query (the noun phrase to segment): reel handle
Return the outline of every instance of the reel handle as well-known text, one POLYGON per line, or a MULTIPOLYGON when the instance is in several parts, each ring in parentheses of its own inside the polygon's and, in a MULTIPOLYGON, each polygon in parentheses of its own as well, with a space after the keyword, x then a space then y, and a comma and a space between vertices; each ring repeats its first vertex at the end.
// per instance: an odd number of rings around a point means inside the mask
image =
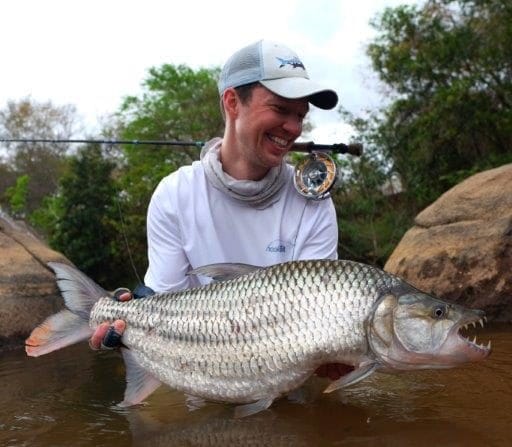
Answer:
POLYGON ((358 156, 362 155, 363 145, 359 143, 343 144, 344 143, 332 144, 316 144, 312 141, 308 142, 294 143, 291 149, 292 151, 301 152, 313 152, 311 151, 331 152, 335 153, 342 154, 346 153, 354 156, 358 156))

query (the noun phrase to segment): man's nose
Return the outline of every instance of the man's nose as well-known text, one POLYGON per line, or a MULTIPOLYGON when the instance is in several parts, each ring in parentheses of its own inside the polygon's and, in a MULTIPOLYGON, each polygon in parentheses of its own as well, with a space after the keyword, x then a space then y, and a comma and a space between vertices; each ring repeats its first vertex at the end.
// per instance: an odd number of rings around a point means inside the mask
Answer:
POLYGON ((286 120, 283 127, 288 132, 296 137, 300 136, 302 132, 303 121, 302 118, 297 117, 289 116, 286 120))

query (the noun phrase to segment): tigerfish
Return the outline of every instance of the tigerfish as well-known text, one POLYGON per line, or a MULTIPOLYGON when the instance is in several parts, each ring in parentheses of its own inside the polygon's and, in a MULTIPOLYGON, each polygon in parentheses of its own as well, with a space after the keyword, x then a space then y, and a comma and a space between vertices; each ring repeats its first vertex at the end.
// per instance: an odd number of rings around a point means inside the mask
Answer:
POLYGON ((102 321, 126 320, 121 350, 126 366, 127 385, 121 407, 140 403, 162 383, 196 398, 208 401, 239 404, 235 409, 235 417, 246 416, 268 408, 275 399, 287 395, 303 385, 320 365, 335 363, 352 365, 355 370, 328 384, 325 393, 354 384, 378 370, 393 372, 430 368, 448 368, 467 362, 484 360, 492 350, 490 342, 485 346, 466 338, 463 331, 469 326, 484 325, 484 312, 444 302, 421 291, 399 278, 375 267, 347 260, 294 261, 263 268, 241 264, 218 264, 195 269, 190 273, 211 276, 215 281, 200 287, 120 302, 75 268, 64 264, 50 263, 67 308, 47 319, 33 331, 26 341, 26 351, 29 356, 39 356, 88 338, 102 321))

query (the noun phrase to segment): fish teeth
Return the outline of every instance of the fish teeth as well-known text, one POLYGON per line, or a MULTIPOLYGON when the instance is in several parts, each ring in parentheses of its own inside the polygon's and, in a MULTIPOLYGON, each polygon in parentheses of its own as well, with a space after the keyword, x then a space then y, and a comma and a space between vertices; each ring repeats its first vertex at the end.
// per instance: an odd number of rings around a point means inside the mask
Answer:
POLYGON ((484 324, 483 319, 480 319, 479 322, 482 328, 484 328, 484 324))

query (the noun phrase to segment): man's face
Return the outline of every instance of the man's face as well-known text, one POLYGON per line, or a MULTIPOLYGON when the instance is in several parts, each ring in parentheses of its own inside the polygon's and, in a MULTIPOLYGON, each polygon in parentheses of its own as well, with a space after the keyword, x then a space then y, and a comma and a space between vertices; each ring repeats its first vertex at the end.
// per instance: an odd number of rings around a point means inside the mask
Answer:
POLYGON ((256 86, 252 92, 252 97, 244 104, 239 104, 238 112, 234 123, 238 143, 244 157, 253 165, 265 171, 280 164, 283 158, 290 149, 293 143, 302 134, 302 126, 304 118, 309 108, 307 99, 296 99, 292 100, 277 96, 262 86, 256 86))

